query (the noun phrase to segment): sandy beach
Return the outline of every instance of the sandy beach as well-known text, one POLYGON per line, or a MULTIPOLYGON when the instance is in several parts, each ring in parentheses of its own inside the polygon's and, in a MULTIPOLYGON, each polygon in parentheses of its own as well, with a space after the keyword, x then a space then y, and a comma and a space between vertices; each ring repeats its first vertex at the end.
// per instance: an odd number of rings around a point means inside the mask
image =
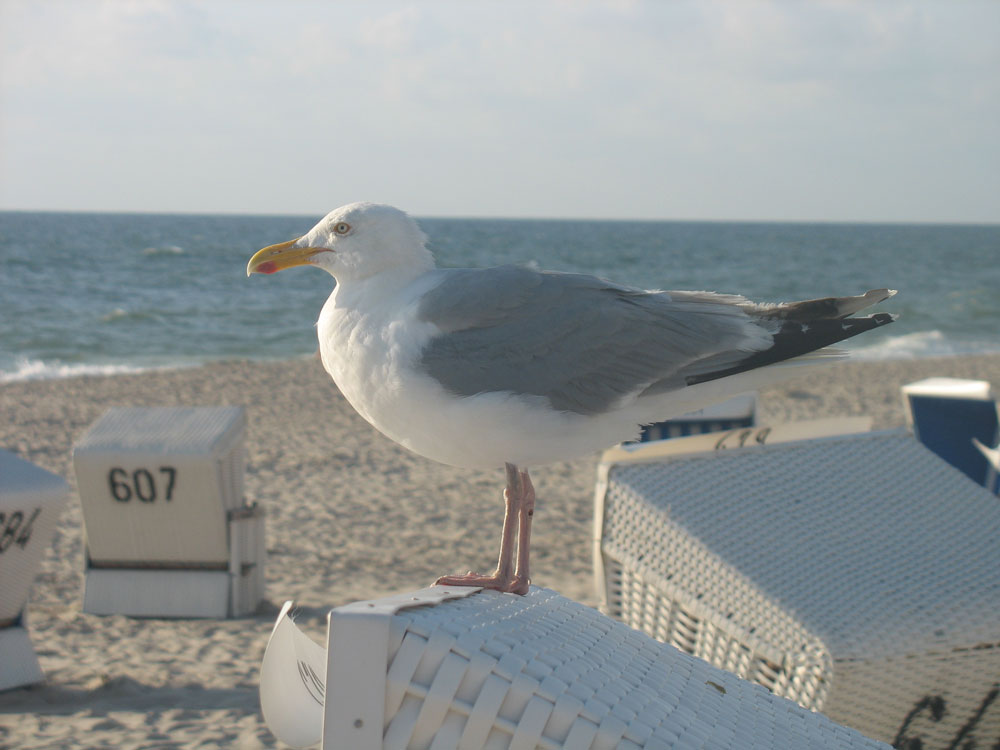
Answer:
MULTIPOLYGON (((299 624, 319 638, 329 607, 425 586, 443 573, 492 568, 502 513, 502 472, 455 469, 415 456, 378 434, 347 405, 314 357, 284 362, 233 362, 131 375, 11 383, 0 386, 0 446, 68 479, 73 491, 32 592, 27 622, 48 682, 37 687, 0 693, 0 748, 250 748, 279 746, 262 721, 257 698, 258 668, 273 620, 283 600, 294 599, 300 608, 299 624), (99 617, 82 613, 82 516, 70 459, 73 442, 110 406, 217 405, 246 405, 248 413, 246 495, 264 507, 267 518, 267 600, 255 617, 224 621, 99 617)), ((989 380, 1000 388, 1000 355, 842 364, 759 394, 762 424, 830 416, 871 415, 877 430, 903 426, 900 384, 935 375, 989 380)), ((596 604, 591 577, 591 518, 596 456, 532 470, 539 500, 533 534, 533 582, 590 605, 596 604)))

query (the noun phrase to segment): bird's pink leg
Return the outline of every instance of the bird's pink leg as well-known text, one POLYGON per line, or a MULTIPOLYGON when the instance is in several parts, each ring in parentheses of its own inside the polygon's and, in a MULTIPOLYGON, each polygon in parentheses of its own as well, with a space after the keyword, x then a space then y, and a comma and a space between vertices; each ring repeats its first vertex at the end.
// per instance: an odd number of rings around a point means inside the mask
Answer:
POLYGON ((527 517, 527 533, 525 533, 524 508, 526 497, 530 495, 530 510, 533 515, 534 501, 534 491, 526 472, 519 472, 516 466, 506 463, 507 485, 504 492, 505 512, 497 570, 491 575, 482 575, 471 572, 458 576, 445 576, 438 579, 434 585, 465 586, 476 586, 505 592, 527 594, 529 583, 527 575, 528 568, 526 543, 530 534, 530 513, 527 517), (517 552, 515 569, 514 538, 517 533, 517 552))
POLYGON ((535 491, 527 471, 522 471, 520 475, 522 491, 521 503, 518 514, 518 534, 517 557, 515 572, 515 578, 524 581, 525 589, 530 581, 529 570, 530 535, 535 505, 535 491))

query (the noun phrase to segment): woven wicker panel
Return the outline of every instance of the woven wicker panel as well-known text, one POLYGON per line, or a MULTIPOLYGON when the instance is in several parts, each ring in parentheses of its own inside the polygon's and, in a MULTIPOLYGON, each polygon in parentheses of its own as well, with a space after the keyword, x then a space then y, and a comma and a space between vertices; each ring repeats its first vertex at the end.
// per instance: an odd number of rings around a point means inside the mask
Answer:
POLYGON ((657 581, 655 575, 642 575, 635 568, 608 558, 605 572, 608 580, 607 607, 609 612, 631 626, 743 678, 762 685, 778 695, 795 701, 806 708, 820 709, 825 701, 832 669, 832 660, 820 641, 812 637, 792 619, 778 609, 771 610, 769 616, 758 619, 763 627, 742 624, 747 612, 760 612, 767 603, 752 590, 741 592, 745 609, 733 607, 722 617, 711 606, 687 595, 684 591, 666 581, 657 581))
POLYGON ((76 443, 75 450, 83 452, 199 455, 223 453, 234 439, 241 439, 246 425, 245 408, 240 406, 194 407, 112 407, 103 414, 76 443))
MULTIPOLYGON (((950 706, 949 714, 921 734, 924 748, 946 747, 1000 676, 1000 506, 990 494, 903 433, 878 433, 701 454, 657 463, 620 464, 610 468, 602 536, 609 613, 722 665, 736 664, 737 672, 884 740, 894 741, 907 715, 925 696, 938 696, 950 706), (689 645, 675 633, 686 618, 689 645), (954 683, 944 678, 961 664, 961 677, 954 683), (979 660, 958 657, 975 648, 979 660)), ((985 710, 974 728, 981 736, 1000 740, 1000 711, 985 710)))
POLYGON ((434 606, 400 611, 393 620, 386 694, 384 748, 621 748, 840 748, 879 747, 877 743, 657 641, 547 590, 534 588, 525 598, 487 592, 434 606))

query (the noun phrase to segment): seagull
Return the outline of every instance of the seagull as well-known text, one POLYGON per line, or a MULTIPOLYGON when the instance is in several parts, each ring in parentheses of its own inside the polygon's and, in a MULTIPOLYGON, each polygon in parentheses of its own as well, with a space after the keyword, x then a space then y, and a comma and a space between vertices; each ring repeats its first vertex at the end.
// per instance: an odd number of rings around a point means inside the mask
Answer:
POLYGON ((530 531, 536 498, 527 467, 580 457, 637 437, 642 425, 673 417, 803 372, 803 366, 825 363, 844 354, 825 347, 893 321, 891 313, 849 316, 896 293, 882 288, 861 295, 776 304, 757 304, 741 296, 700 291, 646 291, 583 274, 541 271, 515 266, 474 269, 437 268, 418 224, 402 210, 383 204, 355 203, 331 211, 302 237, 262 248, 249 259, 246 273, 270 274, 294 266, 317 265, 337 281, 319 316, 317 327, 322 364, 346 399, 360 415, 390 439, 424 457, 461 468, 506 468, 505 511, 497 569, 492 573, 443 576, 436 584, 474 586, 521 594, 528 592, 530 531))

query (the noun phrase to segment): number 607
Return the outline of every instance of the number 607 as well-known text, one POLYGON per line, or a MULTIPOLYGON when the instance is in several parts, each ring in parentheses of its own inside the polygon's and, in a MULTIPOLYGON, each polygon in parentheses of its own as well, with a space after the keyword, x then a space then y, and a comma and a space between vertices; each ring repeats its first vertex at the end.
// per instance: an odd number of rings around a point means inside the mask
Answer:
MULTIPOLYGON (((145 468, 136 469, 130 474, 124 469, 115 467, 110 469, 108 476, 109 487, 112 497, 119 502, 128 502, 134 497, 138 498, 141 502, 152 503, 158 498, 158 484, 153 472, 145 468)), ((176 471, 174 467, 165 466, 158 469, 161 481, 166 481, 164 499, 169 502, 172 498, 176 476, 176 471)))

